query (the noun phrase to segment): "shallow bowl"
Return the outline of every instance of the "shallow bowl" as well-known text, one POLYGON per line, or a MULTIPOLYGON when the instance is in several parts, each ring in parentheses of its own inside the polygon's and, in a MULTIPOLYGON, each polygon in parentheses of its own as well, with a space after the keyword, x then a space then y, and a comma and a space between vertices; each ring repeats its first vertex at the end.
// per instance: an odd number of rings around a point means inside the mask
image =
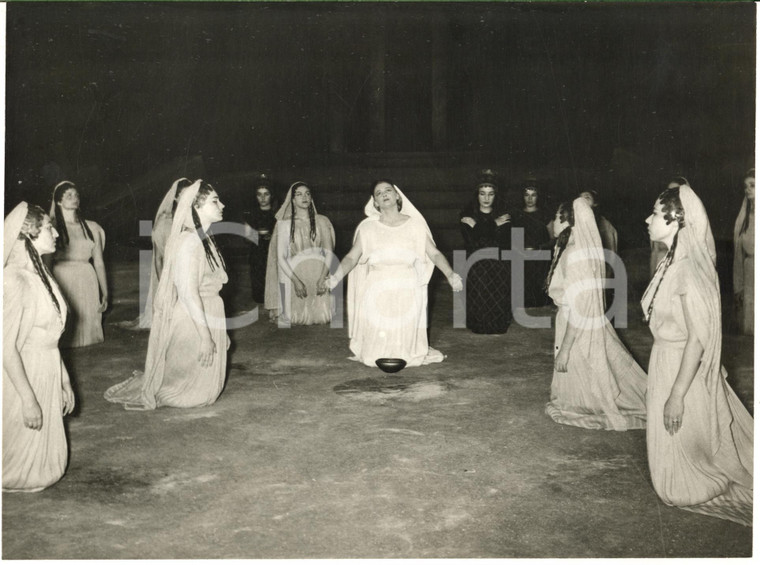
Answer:
POLYGON ((406 362, 404 359, 396 358, 380 358, 375 361, 376 365, 383 371, 387 373, 393 373, 397 372, 401 370, 406 366, 406 362))

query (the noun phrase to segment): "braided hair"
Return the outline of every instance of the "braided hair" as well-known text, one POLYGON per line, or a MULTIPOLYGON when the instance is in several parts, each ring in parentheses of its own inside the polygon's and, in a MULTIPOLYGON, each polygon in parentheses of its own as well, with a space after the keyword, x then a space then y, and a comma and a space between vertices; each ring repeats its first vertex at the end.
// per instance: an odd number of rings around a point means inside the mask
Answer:
MULTIPOLYGON (((290 242, 294 242, 295 226, 295 212, 294 195, 296 190, 301 187, 304 187, 311 192, 310 187, 304 182, 296 182, 291 188, 291 203, 290 201, 291 213, 290 242)), ((310 226, 310 239, 315 242, 316 238, 316 214, 312 195, 312 202, 308 209, 310 226)))
POLYGON ((213 186, 202 180, 197 194, 191 206, 191 212, 194 225, 198 236, 202 242, 206 258, 209 265, 213 271, 219 266, 226 271, 226 264, 213 235, 204 230, 196 210, 196 206, 201 206, 212 192, 216 192, 213 186), (212 250, 216 249, 216 256, 212 250), (218 255, 219 261, 216 260, 218 255))
POLYGON ((646 321, 650 319, 656 295, 668 269, 672 263, 677 245, 678 233, 685 224, 684 211, 679 194, 679 187, 669 188, 662 192, 658 198, 658 202, 662 202, 664 217, 667 225, 674 221, 678 221, 678 230, 675 234, 670 248, 665 256, 658 265, 654 275, 662 271, 645 316, 646 321))
MULTIPOLYGON (((753 212, 754 206, 754 200, 747 199, 747 204, 746 211, 743 223, 739 233, 742 234, 746 232, 750 224, 750 216, 753 212)), ((745 180, 748 178, 755 178, 755 172, 754 168, 749 170, 745 176, 745 180)))
POLYGON ((54 279, 42 261, 39 253, 32 242, 37 239, 41 231, 46 215, 43 209, 38 206, 29 206, 26 217, 17 238, 24 241, 26 251, 34 267, 36 273, 42 281, 60 318, 61 315, 61 307, 53 290, 51 280, 54 279))
POLYGON ((566 249, 574 224, 574 215, 572 203, 568 202, 563 202, 558 208, 558 212, 562 221, 565 221, 570 225, 558 235, 550 270, 545 281, 544 290, 548 292, 549 287, 556 267, 562 254, 566 249))
MULTIPOLYGON (((59 234, 59 237, 56 243, 58 248, 64 248, 68 246, 70 240, 61 208, 60 203, 66 191, 72 189, 77 190, 76 186, 70 181, 62 181, 54 188, 53 197, 54 206, 55 226, 59 234)), ((75 219, 81 226, 84 235, 88 240, 95 241, 92 232, 87 224, 79 208, 75 212, 75 219)))

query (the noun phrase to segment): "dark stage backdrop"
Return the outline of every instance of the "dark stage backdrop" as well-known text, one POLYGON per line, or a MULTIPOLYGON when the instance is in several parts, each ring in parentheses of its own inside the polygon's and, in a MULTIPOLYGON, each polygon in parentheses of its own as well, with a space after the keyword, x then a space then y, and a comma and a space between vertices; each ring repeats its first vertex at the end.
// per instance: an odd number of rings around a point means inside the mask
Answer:
POLYGON ((606 211, 630 245, 646 245, 642 221, 670 174, 684 174, 705 200, 718 238, 727 239, 741 200, 741 181, 754 156, 755 90, 755 6, 751 3, 384 3, 35 3, 11 2, 7 6, 6 210, 22 198, 48 206, 51 185, 66 177, 83 187, 92 218, 101 221, 117 242, 137 235, 136 218, 149 219, 172 179, 181 173, 208 178, 238 210, 250 199, 250 178, 256 171, 273 171, 281 190, 303 175, 311 178, 325 195, 320 212, 344 213, 346 230, 359 219, 371 173, 399 171, 404 188, 439 192, 453 223, 480 166, 497 167, 514 197, 529 175, 558 200, 590 186, 602 192, 606 211), (339 210, 341 204, 356 211, 353 216, 339 210))

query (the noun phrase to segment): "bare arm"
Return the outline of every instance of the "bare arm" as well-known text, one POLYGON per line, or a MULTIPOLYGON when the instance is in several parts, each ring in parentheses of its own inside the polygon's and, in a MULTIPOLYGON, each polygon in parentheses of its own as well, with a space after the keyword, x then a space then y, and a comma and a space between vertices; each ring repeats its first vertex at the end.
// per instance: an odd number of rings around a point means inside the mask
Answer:
MULTIPOLYGON (((327 251, 333 252, 335 244, 335 235, 333 225, 326 219, 322 222, 323 234, 323 245, 325 256, 327 251)), ((329 265, 326 259, 322 264, 318 281, 322 281, 329 273, 329 265)))
POLYGON ((426 238, 426 254, 437 268, 445 275, 447 279, 453 275, 454 273, 453 269, 443 254, 439 251, 430 237, 426 238))
POLYGON ((294 270, 289 261, 290 253, 290 233, 289 228, 286 228, 287 223, 283 222, 275 228, 279 230, 278 235, 276 252, 277 256, 278 270, 288 278, 292 283, 297 297, 302 298, 306 298, 307 294, 307 290, 305 285, 301 279, 295 274, 294 270))
POLYGON ((362 249, 359 232, 357 233, 354 244, 349 252, 344 257, 335 273, 330 277, 328 277, 328 285, 330 289, 334 288, 344 277, 353 270, 360 260, 362 253, 362 249))
POLYGON ((460 276, 455 273, 444 255, 439 251, 430 237, 427 237, 425 245, 426 245, 426 254, 437 268, 442 272, 455 292, 461 291, 463 287, 463 284, 460 276))
MULTIPOLYGON (((663 421, 665 427, 670 435, 678 432, 682 424, 684 415, 684 398, 690 388, 699 367, 704 349, 697 336, 695 323, 691 316, 687 307, 686 298, 683 294, 681 299, 688 336, 678 372, 669 397, 664 406, 663 421)), ((696 418, 700 415, 691 414, 686 417, 696 418)))
POLYGON ((568 323, 562 343, 558 352, 555 358, 555 370, 562 373, 567 372, 567 367, 569 359, 569 355, 570 351, 579 331, 575 324, 572 323, 568 323))
POLYGON ((95 244, 93 248, 93 266, 95 270, 101 295, 99 309, 100 312, 105 311, 108 305, 108 293, 106 272, 103 257, 103 251, 105 244, 105 235, 100 225, 94 224, 93 235, 95 240, 95 244))

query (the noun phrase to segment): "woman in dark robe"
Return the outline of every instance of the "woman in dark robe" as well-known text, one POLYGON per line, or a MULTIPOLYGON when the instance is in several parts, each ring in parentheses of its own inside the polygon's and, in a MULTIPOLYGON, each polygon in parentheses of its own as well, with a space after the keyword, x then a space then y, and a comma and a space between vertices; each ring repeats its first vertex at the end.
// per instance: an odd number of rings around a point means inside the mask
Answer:
MULTIPOLYGON (((551 249, 552 236, 550 226, 552 221, 551 214, 546 212, 539 204, 539 190, 533 186, 527 186, 523 191, 524 208, 517 212, 513 218, 512 227, 524 229, 524 249, 529 250, 551 249)), ((526 307, 542 306, 548 304, 548 298, 544 290, 544 282, 549 270, 549 261, 527 260, 524 263, 524 299, 526 307)))
POLYGON ((244 213, 244 220, 253 230, 257 232, 258 242, 250 244, 249 257, 250 279, 253 300, 260 304, 264 304, 266 274, 269 246, 276 221, 275 214, 279 207, 279 203, 273 193, 271 182, 266 175, 262 175, 257 178, 255 194, 256 198, 253 208, 244 213))
POLYGON ((473 263, 467 273, 465 289, 466 289, 467 328, 477 334, 502 334, 506 332, 512 319, 511 310, 510 262, 500 260, 501 250, 510 248, 510 238, 511 216, 502 208, 493 176, 483 175, 476 189, 475 195, 469 204, 460 214, 460 226, 468 256, 482 249, 497 248, 499 259, 482 259, 473 263))

